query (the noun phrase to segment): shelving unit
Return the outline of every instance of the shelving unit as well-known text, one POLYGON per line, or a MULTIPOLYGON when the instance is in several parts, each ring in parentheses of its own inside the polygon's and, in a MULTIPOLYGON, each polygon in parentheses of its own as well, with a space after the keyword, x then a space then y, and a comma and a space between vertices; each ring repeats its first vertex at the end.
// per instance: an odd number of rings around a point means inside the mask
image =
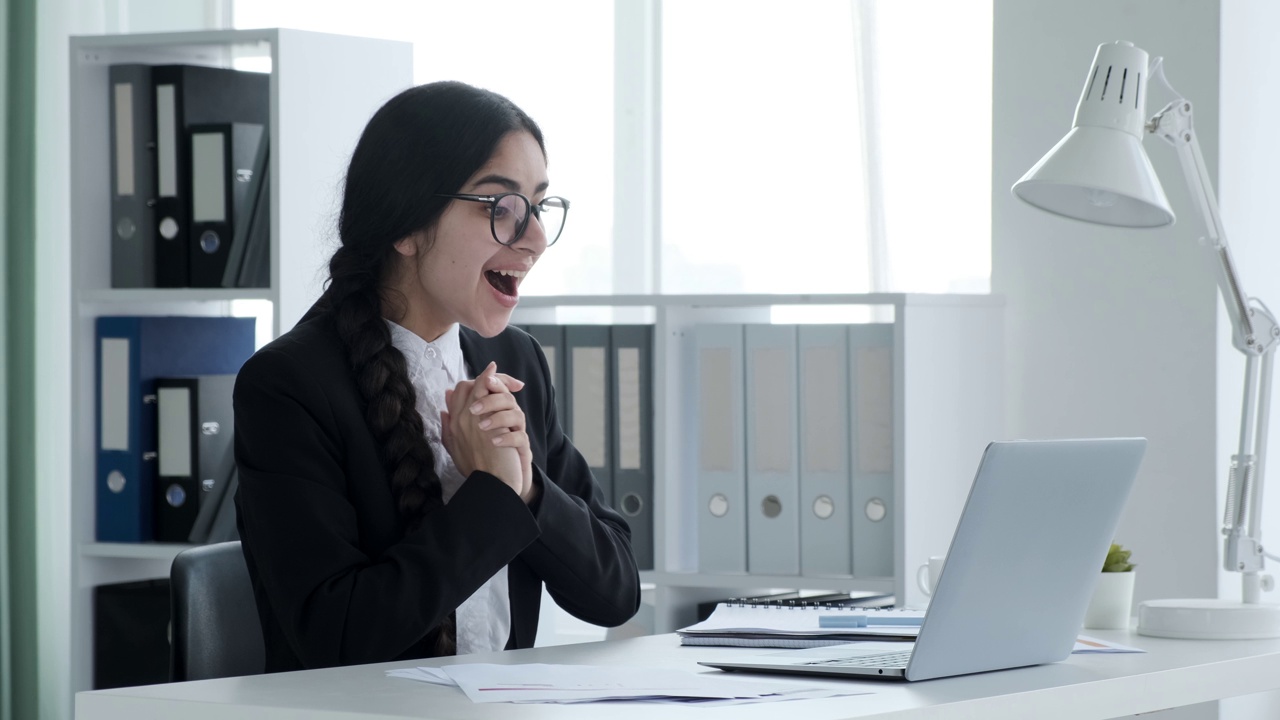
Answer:
POLYGON ((93 635, 90 592, 95 585, 167 576, 172 558, 187 545, 151 543, 95 543, 94 511, 95 417, 94 318, 104 315, 223 315, 244 313, 239 301, 257 301, 258 340, 270 339, 293 325, 319 295, 336 234, 332 227, 346 164, 364 125, 381 103, 412 84, 412 46, 408 43, 280 29, 72 37, 70 46, 71 100, 71 315, 68 319, 72 356, 72 453, 68 516, 55 521, 65 524, 66 549, 55 560, 71 579, 72 597, 68 607, 41 609, 53 613, 64 612, 69 647, 52 648, 69 672, 71 692, 91 687, 93 635), (108 66, 117 63, 190 64, 269 70, 271 204, 270 287, 266 289, 111 289, 108 107, 108 66))
POLYGON ((917 566, 946 550, 985 444, 1004 437, 1003 356, 1003 299, 986 295, 852 294, 816 295, 561 296, 523 298, 512 322, 518 324, 583 322, 650 322, 654 324, 655 568, 640 575, 655 588, 654 631, 666 633, 693 622, 696 603, 707 600, 764 593, 773 589, 858 590, 889 592, 910 605, 925 602, 914 581, 917 566), (683 415, 683 398, 691 392, 691 381, 682 370, 684 337, 689 328, 700 323, 770 323, 778 310, 799 321, 827 322, 833 308, 858 316, 893 323, 893 414, 894 492, 890 511, 894 528, 892 577, 842 577, 706 574, 697 570, 696 476, 681 457, 689 422, 683 415))

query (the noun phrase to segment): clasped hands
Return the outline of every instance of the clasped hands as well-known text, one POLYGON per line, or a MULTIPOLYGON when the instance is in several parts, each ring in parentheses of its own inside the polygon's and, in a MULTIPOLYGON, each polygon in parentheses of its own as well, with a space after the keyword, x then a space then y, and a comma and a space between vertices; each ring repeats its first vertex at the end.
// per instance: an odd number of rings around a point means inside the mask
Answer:
POLYGON ((496 371, 496 363, 491 362, 474 380, 464 380, 445 392, 447 410, 441 411, 442 441, 460 473, 466 478, 477 469, 493 475, 513 489, 527 504, 536 497, 537 490, 533 480, 531 451, 527 434, 524 414, 512 394, 524 388, 524 382, 496 371))

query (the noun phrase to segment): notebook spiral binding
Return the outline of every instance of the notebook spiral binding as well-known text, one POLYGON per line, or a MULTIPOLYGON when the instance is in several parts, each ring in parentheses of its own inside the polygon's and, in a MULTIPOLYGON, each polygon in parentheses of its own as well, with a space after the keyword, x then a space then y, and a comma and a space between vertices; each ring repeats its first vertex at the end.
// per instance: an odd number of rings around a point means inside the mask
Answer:
POLYGON ((754 598, 746 597, 730 598, 723 603, 729 607, 770 609, 779 610, 804 609, 810 608, 837 611, 858 612, 865 613, 870 607, 883 611, 904 610, 904 608, 885 607, 874 601, 883 600, 892 603, 892 596, 884 595, 853 597, 846 594, 831 595, 806 598, 778 599, 754 598))

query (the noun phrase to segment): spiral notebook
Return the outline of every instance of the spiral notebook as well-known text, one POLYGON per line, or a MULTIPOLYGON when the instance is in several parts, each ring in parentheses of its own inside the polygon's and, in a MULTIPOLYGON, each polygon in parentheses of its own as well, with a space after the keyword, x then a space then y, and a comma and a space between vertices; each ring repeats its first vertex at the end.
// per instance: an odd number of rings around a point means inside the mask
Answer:
POLYGON ((915 638, 924 615, 923 610, 861 608, 841 605, 814 604, 785 606, 730 602, 719 604, 708 619, 677 631, 683 645, 791 648, 807 648, 827 646, 859 640, 910 640, 915 638))

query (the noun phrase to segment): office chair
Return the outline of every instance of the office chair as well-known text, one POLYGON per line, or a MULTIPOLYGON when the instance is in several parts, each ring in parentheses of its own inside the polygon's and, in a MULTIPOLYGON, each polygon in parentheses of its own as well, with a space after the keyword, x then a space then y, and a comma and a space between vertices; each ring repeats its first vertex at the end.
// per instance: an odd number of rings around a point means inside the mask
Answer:
POLYGON ((175 557, 171 567, 171 618, 172 624, 170 680, 174 682, 258 674, 264 672, 265 654, 255 599, 239 541, 199 546, 182 551, 175 557))

